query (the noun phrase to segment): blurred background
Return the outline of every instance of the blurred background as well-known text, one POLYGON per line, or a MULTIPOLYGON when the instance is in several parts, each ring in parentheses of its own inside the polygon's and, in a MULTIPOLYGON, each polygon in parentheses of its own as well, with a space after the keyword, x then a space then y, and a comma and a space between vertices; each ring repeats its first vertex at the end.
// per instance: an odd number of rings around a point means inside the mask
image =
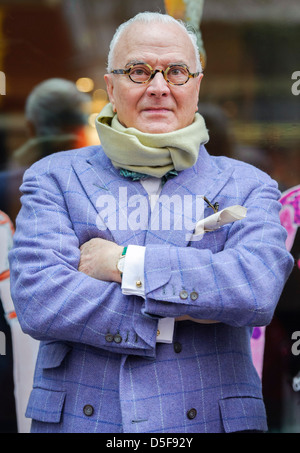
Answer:
MULTIPOLYGON (((205 0, 184 1, 144 0, 0 0, 0 146, 0 170, 4 172, 11 168, 13 155, 31 138, 24 111, 26 99, 36 85, 50 78, 62 78, 74 82, 79 92, 88 95, 85 107, 84 144, 99 144, 94 125, 95 116, 107 102, 104 79, 109 44, 117 26, 140 11, 160 11, 179 16, 199 26, 202 59, 205 66, 199 101, 199 110, 205 118, 211 135, 207 148, 211 154, 227 155, 253 164, 265 171, 278 181, 281 190, 285 191, 300 184, 300 82, 300 9, 298 0, 205 0)), ((263 377, 263 389, 271 432, 300 432, 300 355, 291 354, 292 333, 300 330, 300 256, 298 226, 291 250, 297 263, 280 300, 274 319, 266 331, 263 377)), ((6 334, 6 355, 0 356, 0 432, 17 432, 12 371, 13 363, 10 329, 0 305, 0 331, 6 334)), ((7 194, 4 189, 0 191, 0 210, 5 204, 7 194)), ((15 223, 14 213, 9 213, 15 223)))

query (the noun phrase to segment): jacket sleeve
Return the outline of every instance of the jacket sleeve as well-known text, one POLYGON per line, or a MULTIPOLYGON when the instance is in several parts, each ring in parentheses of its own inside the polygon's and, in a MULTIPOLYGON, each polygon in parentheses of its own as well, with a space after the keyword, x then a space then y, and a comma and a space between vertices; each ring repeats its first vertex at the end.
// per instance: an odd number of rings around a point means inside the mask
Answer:
POLYGON ((22 207, 17 219, 17 226, 14 238, 14 245, 9 255, 11 274, 11 292, 19 321, 24 332, 39 340, 59 340, 83 343, 117 353, 153 356, 156 342, 157 320, 141 313, 139 298, 132 296, 123 296, 119 283, 99 281, 78 271, 80 242, 75 233, 61 189, 55 178, 46 172, 42 174, 34 172, 34 166, 25 173, 23 186, 22 207))
POLYGON ((146 298, 143 309, 147 314, 174 317, 187 314, 195 318, 215 320, 234 326, 259 326, 266 325, 271 321, 277 302, 295 261, 285 248, 286 232, 279 222, 279 211, 281 206, 278 200, 280 194, 274 181, 270 180, 263 184, 258 184, 242 202, 247 209, 247 218, 222 228, 228 229, 228 233, 221 250, 215 253, 211 249, 221 231, 205 233, 202 241, 211 246, 206 248, 201 243, 201 248, 195 243, 191 242, 188 247, 175 247, 171 245, 147 245, 145 259, 146 298))

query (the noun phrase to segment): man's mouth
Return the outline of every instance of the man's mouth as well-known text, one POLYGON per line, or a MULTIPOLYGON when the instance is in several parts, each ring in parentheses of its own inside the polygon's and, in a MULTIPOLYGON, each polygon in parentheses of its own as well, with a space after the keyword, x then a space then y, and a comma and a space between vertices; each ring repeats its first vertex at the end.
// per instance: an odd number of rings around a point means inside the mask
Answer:
POLYGON ((145 112, 161 113, 165 113, 170 112, 170 109, 163 107, 149 107, 144 109, 145 112))

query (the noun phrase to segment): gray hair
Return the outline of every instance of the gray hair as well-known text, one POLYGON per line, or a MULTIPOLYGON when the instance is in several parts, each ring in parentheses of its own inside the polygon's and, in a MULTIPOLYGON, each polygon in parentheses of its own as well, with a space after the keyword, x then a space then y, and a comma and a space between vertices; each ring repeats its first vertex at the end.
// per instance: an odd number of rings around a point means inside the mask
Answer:
POLYGON ((28 120, 33 123, 37 136, 54 135, 60 134, 80 126, 87 124, 87 114, 84 110, 84 105, 90 101, 89 96, 79 91, 74 83, 65 79, 53 78, 45 81, 37 85, 32 91, 26 100, 25 111, 25 115, 28 120))
POLYGON ((108 57, 107 72, 110 73, 113 68, 112 63, 114 56, 115 48, 120 39, 121 36, 126 29, 132 24, 136 22, 147 24, 154 23, 154 22, 166 24, 171 23, 179 25, 182 29, 182 30, 186 32, 190 39, 193 46, 195 55, 196 63, 196 72, 202 72, 202 66, 200 61, 200 57, 199 50, 197 44, 197 37, 194 30, 182 21, 176 19, 169 15, 156 12, 145 12, 139 13, 135 16, 127 21, 121 24, 117 29, 114 35, 110 44, 109 52, 108 57))

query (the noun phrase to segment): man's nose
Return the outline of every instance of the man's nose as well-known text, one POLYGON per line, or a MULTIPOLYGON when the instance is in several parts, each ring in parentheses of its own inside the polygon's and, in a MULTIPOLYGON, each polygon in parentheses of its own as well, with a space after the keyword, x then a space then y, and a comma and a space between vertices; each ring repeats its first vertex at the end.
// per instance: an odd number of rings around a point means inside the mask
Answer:
POLYGON ((164 77, 162 72, 157 72, 154 76, 150 81, 147 88, 147 93, 152 96, 154 95, 158 96, 167 95, 170 91, 169 86, 167 82, 164 77))

